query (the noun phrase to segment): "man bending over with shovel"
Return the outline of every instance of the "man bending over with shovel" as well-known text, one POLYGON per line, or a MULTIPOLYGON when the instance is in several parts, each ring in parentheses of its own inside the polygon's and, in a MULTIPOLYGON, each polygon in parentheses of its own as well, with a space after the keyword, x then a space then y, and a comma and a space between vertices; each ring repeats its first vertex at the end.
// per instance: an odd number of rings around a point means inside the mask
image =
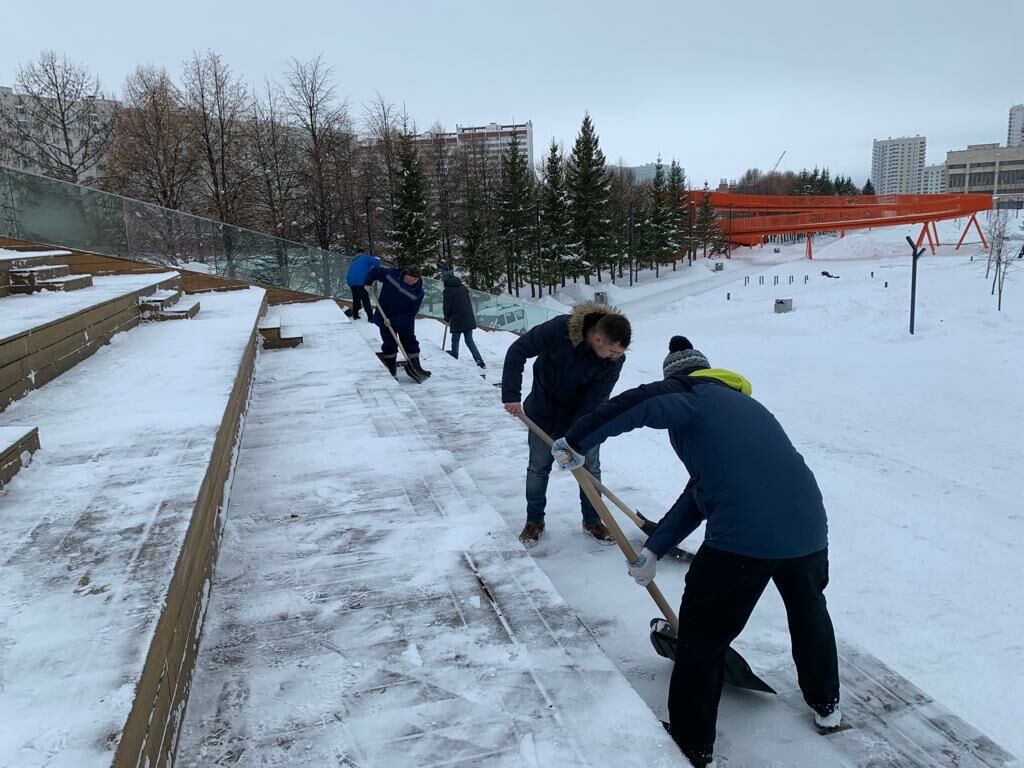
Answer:
POLYGON ((381 356, 392 376, 397 375, 397 363, 398 345, 380 313, 385 314, 401 343, 402 348, 408 356, 408 365, 420 380, 430 376, 430 372, 423 369, 419 359, 419 345, 415 333, 415 319, 425 297, 420 268, 413 266, 402 268, 377 267, 370 270, 364 279, 367 288, 379 280, 382 285, 378 301, 381 310, 374 313, 374 322, 378 325, 381 337, 381 356))
POLYGON ((629 574, 643 586, 653 579, 658 559, 706 520, 705 538, 687 572, 679 614, 679 633, 668 703, 671 734, 691 763, 699 768, 711 765, 726 649, 741 632, 769 581, 774 582, 785 604, 800 688, 820 731, 834 730, 840 726, 838 661, 834 632, 823 592, 828 582, 827 519, 817 481, 774 416, 751 396, 751 384, 739 374, 710 367, 707 359, 682 336, 672 338, 663 366, 664 380, 625 391, 576 422, 552 447, 552 455, 563 469, 583 467, 586 456, 606 439, 643 426, 668 430, 670 442, 691 477, 684 491, 650 536, 636 562, 629 564, 629 574))

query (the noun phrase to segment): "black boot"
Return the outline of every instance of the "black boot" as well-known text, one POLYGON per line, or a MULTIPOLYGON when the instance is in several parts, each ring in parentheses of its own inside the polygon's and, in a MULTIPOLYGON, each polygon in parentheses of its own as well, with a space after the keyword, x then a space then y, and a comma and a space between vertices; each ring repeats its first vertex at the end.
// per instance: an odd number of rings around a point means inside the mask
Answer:
POLYGON ((352 317, 353 312, 351 308, 347 308, 344 310, 344 314, 348 317, 352 317))
POLYGON ((485 362, 481 359, 480 359, 476 361, 477 366, 482 369, 486 368, 485 362))
POLYGON ((450 350, 447 350, 447 354, 448 354, 455 359, 459 359, 456 353, 450 350))
POLYGON ((411 355, 409 358, 409 364, 421 377, 426 378, 430 376, 431 372, 424 369, 421 365, 419 355, 411 355))
POLYGON ((393 377, 397 376, 397 354, 386 355, 382 354, 379 356, 393 377))

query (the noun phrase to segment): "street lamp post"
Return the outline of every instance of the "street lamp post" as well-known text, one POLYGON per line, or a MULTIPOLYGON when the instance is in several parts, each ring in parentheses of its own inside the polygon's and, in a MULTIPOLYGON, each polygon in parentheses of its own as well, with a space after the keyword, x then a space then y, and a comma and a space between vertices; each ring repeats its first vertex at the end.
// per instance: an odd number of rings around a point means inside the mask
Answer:
POLYGON ((370 195, 366 195, 365 200, 367 227, 368 249, 369 255, 373 256, 372 216, 372 209, 371 205, 375 199, 370 195))
POLYGON ((694 237, 695 215, 696 203, 692 199, 689 204, 690 210, 689 224, 688 253, 688 266, 692 266, 695 249, 694 237))
POLYGON ((629 207, 629 221, 628 244, 629 274, 629 283, 632 288, 634 281, 633 239, 633 230, 634 226, 633 211, 633 202, 630 200, 629 207))

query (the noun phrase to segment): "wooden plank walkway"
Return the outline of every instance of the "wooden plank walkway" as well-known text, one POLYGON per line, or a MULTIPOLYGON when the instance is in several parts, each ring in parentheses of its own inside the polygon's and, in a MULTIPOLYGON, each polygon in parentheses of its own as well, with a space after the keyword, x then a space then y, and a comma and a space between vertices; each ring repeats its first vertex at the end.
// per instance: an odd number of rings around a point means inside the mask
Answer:
POLYGON ((290 320, 303 325, 305 342, 299 349, 264 351, 257 370, 197 667, 178 756, 178 766, 500 766, 683 765, 682 758, 652 713, 595 642, 439 440, 400 385, 390 378, 358 332, 333 303, 288 307, 290 320))

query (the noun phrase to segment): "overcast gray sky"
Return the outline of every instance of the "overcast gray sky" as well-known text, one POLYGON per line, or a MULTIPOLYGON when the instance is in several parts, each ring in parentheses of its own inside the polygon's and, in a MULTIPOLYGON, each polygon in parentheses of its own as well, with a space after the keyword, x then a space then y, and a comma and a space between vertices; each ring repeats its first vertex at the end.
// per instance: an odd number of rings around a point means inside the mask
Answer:
POLYGON ((533 120, 535 156, 541 156, 552 138, 570 147, 585 111, 591 113, 608 159, 631 165, 678 157, 695 184, 739 175, 748 167, 770 168, 785 149, 781 170, 821 165, 863 183, 870 169, 871 139, 920 134, 928 137, 928 163, 943 162, 947 150, 983 142, 1006 142, 1008 107, 1024 101, 1024 0, 862 0, 840 3, 830 0, 750 0, 683 2, 632 0, 524 0, 495 3, 444 0, 226 1, 179 0, 165 4, 113 0, 91 3, 51 0, 6 6, 1 14, 8 31, 0 44, 0 84, 12 85, 17 67, 48 47, 82 62, 100 77, 104 88, 119 94, 125 77, 138 63, 162 64, 176 79, 191 51, 212 49, 250 83, 280 78, 291 58, 308 59, 320 54, 333 67, 336 84, 358 117, 376 92, 407 109, 422 130, 437 120, 451 131, 456 125, 533 120))

